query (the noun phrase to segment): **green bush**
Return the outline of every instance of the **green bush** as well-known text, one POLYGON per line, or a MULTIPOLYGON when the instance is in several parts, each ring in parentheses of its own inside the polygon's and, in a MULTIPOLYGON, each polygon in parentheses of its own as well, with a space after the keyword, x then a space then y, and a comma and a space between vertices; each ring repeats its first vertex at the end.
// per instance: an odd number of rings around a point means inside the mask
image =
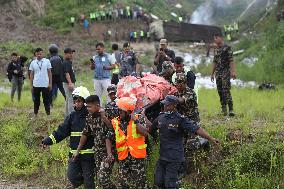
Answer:
POLYGON ((284 179, 281 171, 284 167, 283 149, 278 143, 278 145, 273 142, 262 141, 252 144, 246 144, 241 147, 240 150, 225 159, 221 164, 217 165, 216 169, 214 173, 213 178, 210 184, 212 188, 271 188, 277 188, 281 184, 283 187, 283 181, 279 180, 276 181, 275 179, 284 179))

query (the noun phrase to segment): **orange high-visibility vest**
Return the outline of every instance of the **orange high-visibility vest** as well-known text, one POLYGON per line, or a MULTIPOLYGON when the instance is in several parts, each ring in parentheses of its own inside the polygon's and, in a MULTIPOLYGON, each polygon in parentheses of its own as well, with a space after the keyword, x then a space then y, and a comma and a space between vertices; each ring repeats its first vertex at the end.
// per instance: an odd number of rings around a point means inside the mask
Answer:
POLYGON ((135 158, 146 158, 146 149, 147 145, 145 143, 145 137, 137 132, 137 127, 135 123, 131 120, 129 123, 127 127, 127 137, 121 129, 119 125, 120 125, 120 121, 116 118, 112 119, 112 125, 114 129, 115 133, 116 143, 116 148, 118 155, 118 159, 120 160, 124 160, 128 155, 129 152, 131 156, 135 158))

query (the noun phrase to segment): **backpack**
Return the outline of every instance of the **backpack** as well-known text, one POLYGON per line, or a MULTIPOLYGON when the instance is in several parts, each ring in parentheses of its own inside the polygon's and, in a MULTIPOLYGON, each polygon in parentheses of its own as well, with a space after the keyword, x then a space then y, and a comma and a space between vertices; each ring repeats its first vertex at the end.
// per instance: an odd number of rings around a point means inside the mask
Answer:
POLYGON ((187 86, 192 89, 194 89, 196 77, 193 71, 188 71, 186 75, 187 77, 187 86))
POLYGON ((52 69, 52 75, 61 75, 62 73, 62 63, 63 63, 62 59, 59 55, 55 55, 55 56, 50 57, 50 59, 49 59, 51 63, 52 69))

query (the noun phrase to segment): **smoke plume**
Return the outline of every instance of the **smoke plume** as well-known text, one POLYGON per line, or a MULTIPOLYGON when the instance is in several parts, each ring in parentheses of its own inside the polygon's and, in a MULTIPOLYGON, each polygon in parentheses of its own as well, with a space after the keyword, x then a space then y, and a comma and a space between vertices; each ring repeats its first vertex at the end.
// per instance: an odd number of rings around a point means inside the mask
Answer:
POLYGON ((191 23, 196 24, 205 24, 209 25, 214 24, 212 18, 216 9, 224 8, 224 9, 232 5, 233 0, 207 0, 207 1, 200 5, 193 13, 191 17, 191 23))

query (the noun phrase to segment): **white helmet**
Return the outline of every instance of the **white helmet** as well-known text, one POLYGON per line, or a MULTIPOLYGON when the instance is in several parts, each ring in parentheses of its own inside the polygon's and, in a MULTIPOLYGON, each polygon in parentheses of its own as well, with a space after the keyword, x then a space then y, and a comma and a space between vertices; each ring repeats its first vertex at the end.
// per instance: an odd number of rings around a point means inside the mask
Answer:
POLYGON ((73 92, 72 93, 73 98, 75 96, 83 97, 81 98, 86 99, 89 95, 90 97, 90 93, 86 87, 81 86, 76 88, 75 88, 73 92))

